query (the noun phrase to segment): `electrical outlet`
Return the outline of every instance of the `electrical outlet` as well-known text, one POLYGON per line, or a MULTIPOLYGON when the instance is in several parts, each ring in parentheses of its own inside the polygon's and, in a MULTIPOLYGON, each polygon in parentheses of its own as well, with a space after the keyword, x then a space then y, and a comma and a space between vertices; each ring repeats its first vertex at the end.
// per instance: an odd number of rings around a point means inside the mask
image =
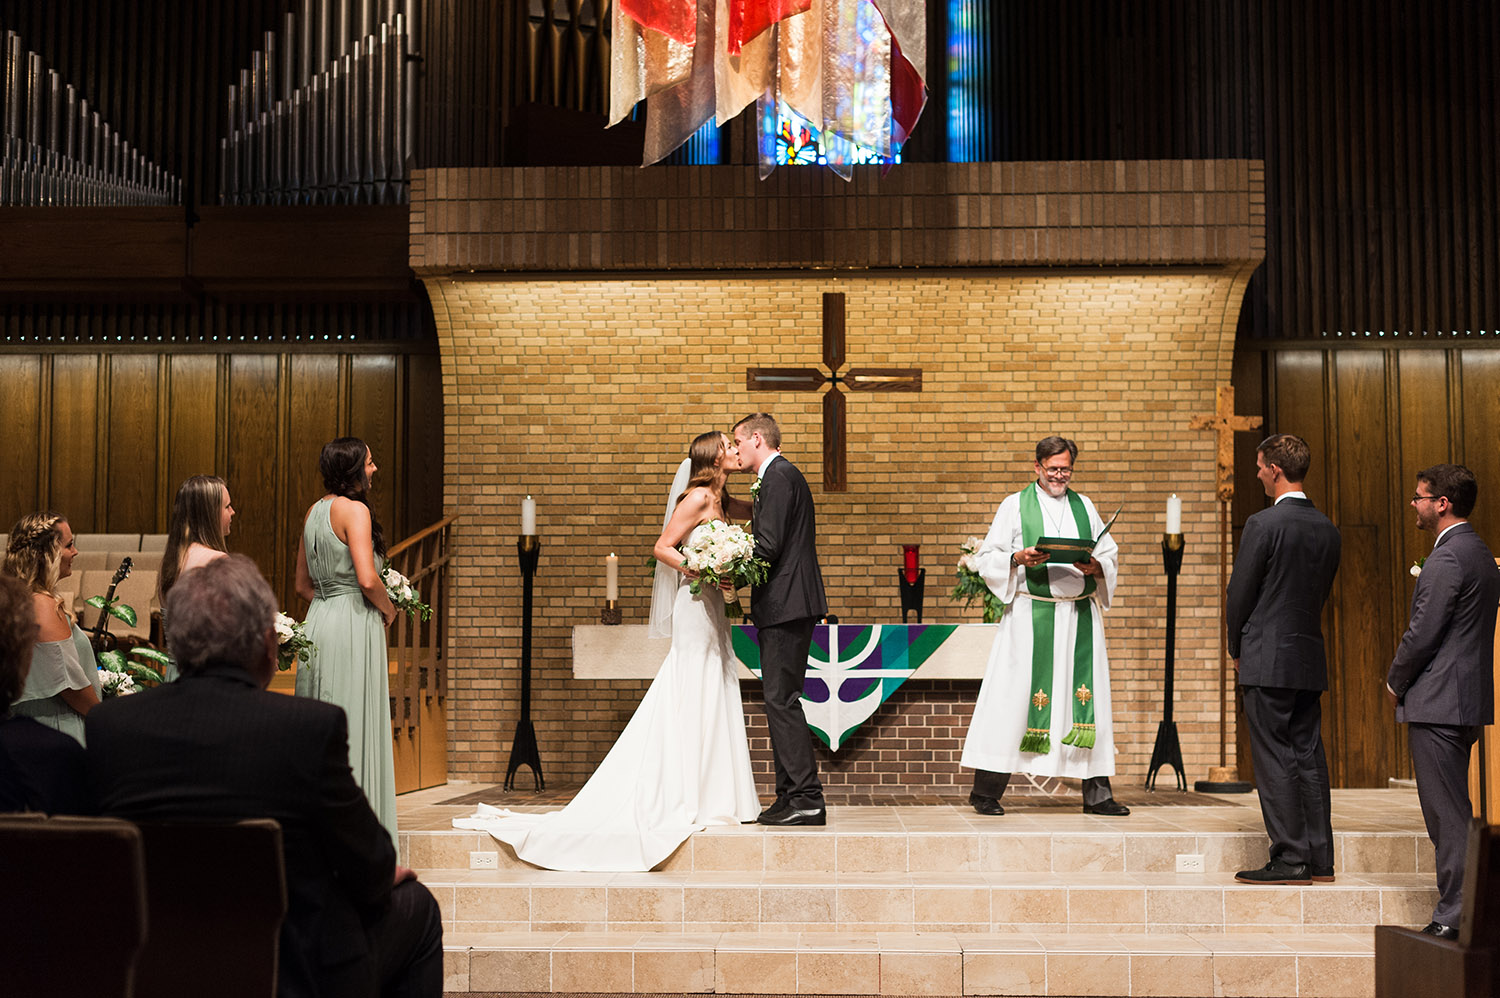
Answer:
POLYGON ((469 854, 470 869, 479 870, 493 870, 498 868, 498 852, 474 851, 469 854))
POLYGON ((1204 856, 1200 854, 1176 854, 1176 873, 1204 873, 1204 856))

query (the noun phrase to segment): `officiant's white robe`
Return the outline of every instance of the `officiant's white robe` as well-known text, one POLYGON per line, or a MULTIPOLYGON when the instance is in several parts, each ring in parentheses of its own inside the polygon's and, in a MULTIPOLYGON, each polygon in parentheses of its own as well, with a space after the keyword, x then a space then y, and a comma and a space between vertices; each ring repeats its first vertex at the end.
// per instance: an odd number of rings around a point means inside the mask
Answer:
MULTIPOLYGON (((1027 726, 1033 647, 1032 601, 1028 595, 1024 568, 1011 566, 1011 556, 1023 549, 1019 492, 1008 496, 1001 504, 986 538, 975 556, 975 569, 995 594, 1008 606, 1001 617, 960 762, 965 767, 1003 773, 1022 772, 1036 775, 1082 778, 1114 775, 1115 767, 1109 669, 1101 611, 1110 607, 1117 579, 1117 546, 1111 533, 1094 548, 1094 556, 1103 568, 1103 577, 1095 577, 1093 633, 1096 744, 1089 750, 1061 743, 1073 724, 1074 650, 1079 611, 1073 602, 1056 603, 1049 753, 1021 753, 1020 745, 1027 726)), ((1055 499, 1038 489, 1046 536, 1078 537, 1079 531, 1066 496, 1055 499)), ((1049 583, 1054 597, 1075 597, 1083 592, 1085 576, 1071 565, 1048 563, 1049 583)), ((1080 494, 1095 537, 1104 526, 1092 501, 1080 494)))

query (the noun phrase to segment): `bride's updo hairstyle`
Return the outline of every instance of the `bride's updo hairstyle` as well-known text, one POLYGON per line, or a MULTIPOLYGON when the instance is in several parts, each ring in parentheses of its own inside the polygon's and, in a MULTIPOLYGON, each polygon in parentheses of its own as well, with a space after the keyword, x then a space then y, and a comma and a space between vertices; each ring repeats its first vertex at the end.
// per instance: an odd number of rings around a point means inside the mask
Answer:
POLYGON ((368 501, 370 482, 365 473, 365 462, 370 450, 362 438, 344 437, 333 440, 323 447, 319 461, 320 470, 325 488, 330 494, 358 501, 370 509, 372 538, 376 555, 383 556, 386 550, 382 529, 368 501))
POLYGON ((719 466, 719 458, 724 445, 722 431, 714 430, 700 434, 692 440, 688 452, 690 463, 690 477, 682 493, 682 497, 699 485, 717 489, 723 485, 724 472, 719 466))

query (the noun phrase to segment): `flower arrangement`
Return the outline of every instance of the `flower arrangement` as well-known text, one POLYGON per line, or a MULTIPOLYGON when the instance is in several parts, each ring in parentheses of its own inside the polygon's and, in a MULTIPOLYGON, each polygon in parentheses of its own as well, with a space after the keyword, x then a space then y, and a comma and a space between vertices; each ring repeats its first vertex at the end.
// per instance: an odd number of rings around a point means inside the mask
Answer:
MULTIPOLYGON (((720 588, 725 581, 731 583, 734 589, 763 583, 769 574, 769 561, 754 556, 755 538, 741 527, 717 521, 712 521, 691 535, 690 542, 683 548, 684 566, 698 574, 690 584, 690 591, 696 596, 705 585, 720 588)), ((738 617, 744 615, 738 597, 725 594, 727 617, 738 617)))
POLYGON ((1419 577, 1425 562, 1426 558, 1422 557, 1415 560, 1409 570, 1411 576, 1415 578, 1419 577))
POLYGON ((385 560, 382 565, 380 575, 389 597, 398 610, 405 612, 414 619, 428 620, 432 612, 430 605, 421 602, 410 580, 394 568, 389 560, 385 560))
POLYGON ((315 645, 306 633, 304 623, 297 621, 285 613, 277 612, 274 619, 274 627, 278 644, 278 670, 283 671, 289 670, 296 663, 309 661, 315 649, 315 645))
POLYGON ((750 486, 749 493, 753 501, 758 499, 762 484, 762 479, 758 476, 753 484, 750 486))
POLYGON ((957 583, 949 595, 952 600, 963 600, 965 607, 971 606, 976 599, 982 600, 983 623, 993 623, 999 620, 1004 613, 1005 605, 991 590, 976 570, 974 558, 982 542, 979 538, 971 536, 960 545, 960 555, 957 565, 957 583))

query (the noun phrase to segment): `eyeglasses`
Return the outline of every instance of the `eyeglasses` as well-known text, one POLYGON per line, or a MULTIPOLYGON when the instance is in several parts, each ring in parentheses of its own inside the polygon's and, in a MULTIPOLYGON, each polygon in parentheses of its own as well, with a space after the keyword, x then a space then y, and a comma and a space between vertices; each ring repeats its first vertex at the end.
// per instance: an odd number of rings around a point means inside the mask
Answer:
POLYGON ((1445 498, 1444 496, 1439 496, 1415 494, 1410 499, 1411 504, 1419 501, 1428 500, 1435 500, 1445 498))
POLYGON ((1073 470, 1071 467, 1057 468, 1052 468, 1042 467, 1042 473, 1049 478, 1070 478, 1073 474, 1073 470))

